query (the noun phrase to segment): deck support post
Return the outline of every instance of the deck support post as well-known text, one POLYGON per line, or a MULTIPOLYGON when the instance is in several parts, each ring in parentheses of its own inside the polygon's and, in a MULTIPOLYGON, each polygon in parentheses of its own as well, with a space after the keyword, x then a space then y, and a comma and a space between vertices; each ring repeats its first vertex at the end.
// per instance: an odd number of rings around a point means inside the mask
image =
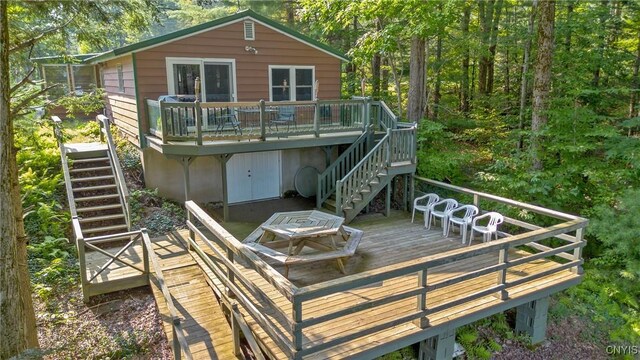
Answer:
POLYGON ((191 200, 190 195, 190 174, 189 167, 195 158, 196 157, 185 156, 183 156, 178 158, 178 160, 181 164, 183 168, 184 191, 185 197, 185 202, 191 200))
MULTIPOLYGON (((417 310, 423 312, 427 313, 428 308, 427 305, 427 276, 429 270, 425 269, 418 272, 418 286, 422 288, 422 293, 417 296, 417 310)), ((413 321, 415 325, 421 328, 425 328, 430 326, 428 317, 425 316, 420 318, 413 321)))
MULTIPOLYGON (((506 286, 507 267, 503 269, 498 271, 497 280, 497 285, 506 286)), ((508 261, 508 251, 509 247, 507 246, 499 251, 498 264, 506 264, 508 261)), ((509 298, 508 291, 503 287, 496 295, 497 299, 505 300, 509 298)))
POLYGON ((325 153, 325 166, 328 167, 331 165, 331 158, 333 146, 329 145, 330 146, 323 146, 322 148, 325 153))
POLYGON ((546 327, 549 302, 549 296, 521 305, 516 308, 516 320, 515 329, 517 333, 524 333, 530 336, 532 345, 542 342, 545 338, 546 327))
POLYGON ((390 180, 386 187, 386 191, 385 210, 385 216, 388 217, 390 216, 391 204, 392 182, 393 184, 392 180, 390 180))
POLYGON ((90 298, 89 287, 90 285, 87 280, 87 273, 86 264, 85 251, 84 238, 80 236, 76 238, 76 244, 78 252, 78 256, 80 271, 81 285, 83 297, 83 302, 88 303, 90 298))
POLYGON ((418 360, 447 360, 452 359, 455 345, 455 329, 448 329, 442 333, 420 342, 418 360))
POLYGON ((403 199, 403 211, 407 211, 408 209, 408 188, 409 176, 411 175, 406 174, 403 179, 403 196, 402 201, 403 199))
POLYGON ((414 174, 410 174, 409 177, 410 181, 409 186, 409 197, 408 201, 409 209, 412 210, 413 208, 413 204, 415 196, 415 181, 414 174))
POLYGON ((228 195, 228 190, 227 167, 227 161, 231 158, 233 154, 223 154, 218 156, 221 166, 222 187, 223 195, 223 219, 225 222, 229 221, 228 195))
POLYGON ((173 327, 172 330, 173 337, 172 335, 172 345, 174 357, 175 360, 179 360, 181 359, 182 351, 178 338, 176 330, 176 327, 180 325, 181 321, 181 319, 175 316, 172 320, 173 327))

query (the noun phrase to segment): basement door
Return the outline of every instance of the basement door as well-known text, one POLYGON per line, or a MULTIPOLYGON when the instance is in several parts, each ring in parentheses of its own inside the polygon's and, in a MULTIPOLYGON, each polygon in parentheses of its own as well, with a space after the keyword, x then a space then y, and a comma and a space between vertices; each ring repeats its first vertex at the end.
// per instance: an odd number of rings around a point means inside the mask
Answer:
POLYGON ((280 151, 271 151, 269 152, 263 152, 236 154, 231 157, 227 164, 228 203, 235 203, 279 197, 281 180, 280 171, 280 151))

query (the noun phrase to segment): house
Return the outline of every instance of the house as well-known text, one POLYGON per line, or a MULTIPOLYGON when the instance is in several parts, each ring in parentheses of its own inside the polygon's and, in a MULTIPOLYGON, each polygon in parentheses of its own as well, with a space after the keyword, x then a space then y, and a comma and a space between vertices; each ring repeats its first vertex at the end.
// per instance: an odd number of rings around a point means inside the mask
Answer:
MULTIPOLYGON (((279 197, 291 190, 300 190, 300 184, 311 184, 309 195, 315 195, 316 173, 324 173, 339 156, 339 151, 361 139, 359 144, 366 143, 367 151, 373 146, 374 130, 396 129, 398 121, 385 105, 365 99, 340 100, 341 66, 347 57, 330 47, 250 10, 85 58, 80 65, 67 65, 67 69, 86 65, 95 66, 96 82, 106 90, 106 114, 126 137, 140 149, 147 187, 158 188, 161 195, 177 200, 196 199, 200 202, 223 202, 225 207, 229 204, 279 197), (362 138, 363 133, 371 133, 366 142, 362 138)), ((322 202, 331 198, 335 181, 342 178, 367 153, 360 144, 356 155, 349 158, 351 163, 331 173, 330 185, 322 195, 322 202)), ((393 174, 408 174, 416 171, 414 162, 393 174)), ((43 71, 48 82, 52 71, 45 64, 43 71)), ((379 184, 381 189, 387 184, 386 180, 379 184)))

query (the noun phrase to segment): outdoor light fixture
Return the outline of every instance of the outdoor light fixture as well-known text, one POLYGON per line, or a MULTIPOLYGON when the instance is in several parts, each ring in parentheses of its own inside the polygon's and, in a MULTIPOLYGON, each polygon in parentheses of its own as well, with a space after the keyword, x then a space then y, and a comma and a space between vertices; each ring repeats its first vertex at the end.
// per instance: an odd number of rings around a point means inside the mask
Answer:
POLYGON ((258 52, 258 50, 254 47, 250 46, 246 45, 248 46, 245 46, 245 51, 249 52, 253 52, 253 54, 257 54, 258 52))

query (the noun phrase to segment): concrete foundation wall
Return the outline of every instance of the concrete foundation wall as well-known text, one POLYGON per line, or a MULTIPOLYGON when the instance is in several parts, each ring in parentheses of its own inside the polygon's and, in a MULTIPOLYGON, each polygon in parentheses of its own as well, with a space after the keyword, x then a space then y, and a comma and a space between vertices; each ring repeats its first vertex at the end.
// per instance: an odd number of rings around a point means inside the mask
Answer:
MULTIPOLYGON (((169 159, 162 154, 150 148, 142 150, 142 160, 147 188, 157 188, 161 196, 184 203, 184 176, 182 164, 178 160, 169 159)), ((199 203, 216 202, 222 202, 222 189, 221 166, 219 160, 213 156, 203 156, 194 158, 189 168, 190 172, 191 198, 199 203)), ((291 190, 295 190, 294 179, 296 172, 304 166, 313 166, 321 172, 325 169, 326 158, 325 153, 321 148, 306 148, 300 149, 283 150, 281 168, 282 179, 281 194, 291 190)), ((332 160, 336 155, 332 154, 332 160)))

